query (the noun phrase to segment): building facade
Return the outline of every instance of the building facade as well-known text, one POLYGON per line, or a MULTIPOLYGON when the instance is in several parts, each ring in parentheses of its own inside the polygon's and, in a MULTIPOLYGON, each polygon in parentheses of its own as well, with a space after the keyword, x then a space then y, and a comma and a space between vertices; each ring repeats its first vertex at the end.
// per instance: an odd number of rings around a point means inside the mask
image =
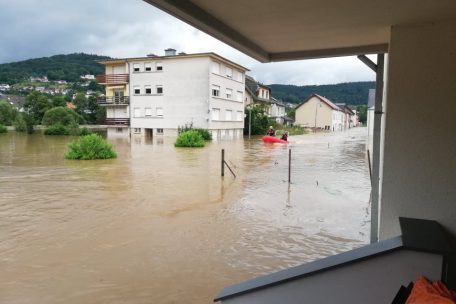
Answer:
POLYGON ((106 85, 106 94, 99 99, 99 104, 106 106, 107 114, 108 134, 123 136, 127 135, 148 137, 159 136, 177 136, 178 129, 184 127, 202 128, 210 130, 214 139, 228 139, 242 137, 244 113, 244 104, 245 68, 214 53, 187 54, 181 53, 176 55, 175 50, 169 48, 164 56, 150 55, 146 57, 108 60, 100 62, 105 65, 106 74, 97 76, 98 82, 106 85))
POLYGON ((303 127, 333 131, 339 131, 343 130, 344 117, 345 113, 335 104, 328 99, 317 94, 313 94, 296 107, 295 118, 295 124, 299 125, 303 127))

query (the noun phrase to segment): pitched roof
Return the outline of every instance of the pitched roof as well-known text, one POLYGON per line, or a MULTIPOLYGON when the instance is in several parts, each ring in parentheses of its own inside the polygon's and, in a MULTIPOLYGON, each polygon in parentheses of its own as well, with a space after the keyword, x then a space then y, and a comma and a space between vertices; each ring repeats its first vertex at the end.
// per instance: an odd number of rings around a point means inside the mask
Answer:
POLYGON ((295 108, 297 109, 304 104, 309 101, 312 97, 316 97, 317 98, 322 102, 324 103, 333 110, 342 111, 338 106, 328 99, 327 98, 317 94, 313 94, 308 97, 301 103, 295 108))

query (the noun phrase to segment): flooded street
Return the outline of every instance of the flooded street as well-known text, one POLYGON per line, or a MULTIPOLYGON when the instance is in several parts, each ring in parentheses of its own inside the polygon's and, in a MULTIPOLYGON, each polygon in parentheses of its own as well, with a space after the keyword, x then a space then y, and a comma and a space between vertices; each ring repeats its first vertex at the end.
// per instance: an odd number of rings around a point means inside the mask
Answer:
POLYGON ((5 303, 210 303, 220 288, 257 276, 351 249, 367 243, 370 229, 368 203, 370 192, 369 176, 365 151, 366 127, 338 133, 292 136, 290 146, 264 144, 258 137, 230 142, 214 142, 201 149, 174 148, 173 139, 159 138, 149 141, 138 139, 110 139, 119 157, 113 160, 79 161, 65 160, 63 156, 71 137, 45 136, 39 133, 30 136, 11 132, 0 137, 0 302, 5 303), (237 175, 236 180, 227 169, 224 178, 220 177, 220 150, 225 148, 225 158, 237 175), (292 184, 288 185, 288 147, 292 150, 292 184))

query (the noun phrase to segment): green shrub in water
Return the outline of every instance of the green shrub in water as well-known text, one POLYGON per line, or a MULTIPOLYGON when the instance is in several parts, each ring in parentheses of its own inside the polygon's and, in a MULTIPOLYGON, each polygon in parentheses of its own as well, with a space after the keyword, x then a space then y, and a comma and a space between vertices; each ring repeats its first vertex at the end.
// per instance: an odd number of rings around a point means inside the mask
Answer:
POLYGON ((42 120, 42 124, 46 126, 50 126, 58 124, 68 127, 73 126, 78 124, 79 120, 79 116, 74 110, 64 107, 55 107, 45 112, 42 120))
POLYGON ((206 141, 212 140, 212 136, 210 132, 208 131, 210 130, 204 129, 196 128, 198 129, 192 129, 196 131, 202 136, 203 140, 207 140, 206 141))
POLYGON ((84 136, 89 135, 94 133, 85 127, 84 127, 80 129, 79 130, 79 134, 80 136, 84 136))
POLYGON ((68 150, 65 156, 68 159, 88 160, 97 159, 105 159, 116 158, 117 154, 113 151, 112 147, 113 146, 100 136, 96 134, 90 134, 85 136, 81 136, 78 141, 72 142, 69 146, 68 150))
POLYGON ((187 131, 180 133, 176 140, 175 145, 175 147, 204 147, 205 145, 203 138, 198 131, 194 130, 189 130, 191 131, 187 131))
POLYGON ((7 133, 7 128, 2 124, 0 124, 0 133, 7 133))
POLYGON ((57 123, 47 128, 44 132, 45 135, 70 135, 70 131, 69 128, 66 127, 59 123, 57 123))

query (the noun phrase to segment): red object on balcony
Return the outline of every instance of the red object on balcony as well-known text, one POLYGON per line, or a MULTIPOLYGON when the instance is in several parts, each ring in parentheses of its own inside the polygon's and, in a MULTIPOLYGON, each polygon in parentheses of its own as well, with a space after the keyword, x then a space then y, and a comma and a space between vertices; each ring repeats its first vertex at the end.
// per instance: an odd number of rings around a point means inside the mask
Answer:
POLYGON ((129 82, 129 74, 104 74, 100 75, 97 75, 96 78, 98 83, 103 84, 111 85, 112 84, 125 84, 129 82))

